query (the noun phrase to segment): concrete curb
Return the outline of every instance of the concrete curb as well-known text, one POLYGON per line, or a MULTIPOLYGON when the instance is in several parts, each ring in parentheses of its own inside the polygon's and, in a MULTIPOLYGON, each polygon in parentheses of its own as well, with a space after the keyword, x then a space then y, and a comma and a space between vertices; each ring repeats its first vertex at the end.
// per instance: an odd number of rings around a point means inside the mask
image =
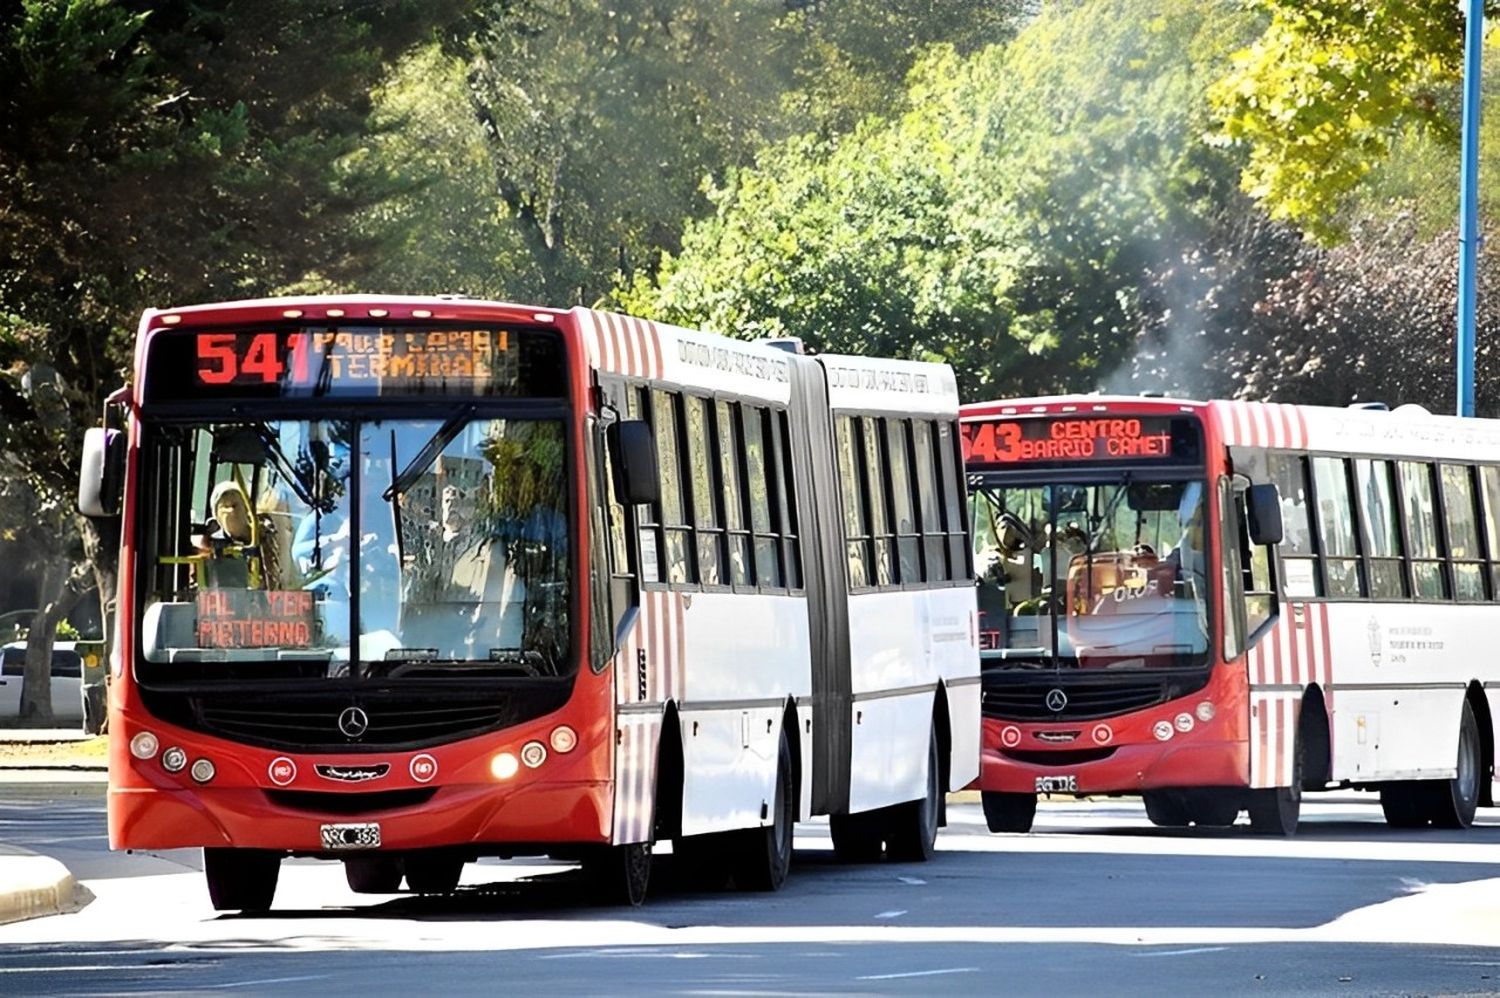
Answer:
POLYGON ((0 924, 75 911, 82 907, 81 889, 70 872, 58 860, 4 846, 0 854, 0 902, 0 924))

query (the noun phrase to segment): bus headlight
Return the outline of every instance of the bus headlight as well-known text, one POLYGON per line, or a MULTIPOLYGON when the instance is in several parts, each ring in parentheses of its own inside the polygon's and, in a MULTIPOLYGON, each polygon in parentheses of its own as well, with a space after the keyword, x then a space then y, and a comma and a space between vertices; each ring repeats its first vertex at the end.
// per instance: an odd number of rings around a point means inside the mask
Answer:
POLYGON ((1193 716, 1185 711, 1176 715, 1174 721, 1176 729, 1181 732, 1186 733, 1192 730, 1195 724, 1193 716))
POLYGON ((529 768, 535 769, 545 761, 547 753, 546 748, 540 741, 532 741, 525 744, 521 750, 520 757, 522 762, 529 768))
POLYGON ((1215 715, 1215 708, 1212 702, 1208 701, 1202 701, 1196 708, 1196 714, 1199 720, 1206 723, 1212 720, 1215 715))
POLYGON ((515 776, 519 768, 519 762, 514 754, 507 752, 501 752, 493 757, 490 766, 492 774, 497 780, 507 780, 515 776))
POLYGON ((566 725, 560 725, 551 732, 550 740, 553 750, 564 755, 573 750, 577 744, 577 736, 575 730, 566 725))
POLYGON ((1171 739, 1174 734, 1174 728, 1171 721, 1162 720, 1155 723, 1152 730, 1155 738, 1160 741, 1166 741, 1171 739))
POLYGON ((187 766, 187 754, 181 747, 173 746, 162 753, 161 763, 166 772, 177 773, 187 766))
POLYGON ((130 741, 130 751, 135 758, 144 761, 154 758, 159 748, 158 738, 152 733, 145 730, 136 734, 130 741))
POLYGON ((212 780, 216 774, 216 769, 212 762, 205 758, 200 758, 193 763, 190 772, 193 779, 199 783, 206 783, 212 780))

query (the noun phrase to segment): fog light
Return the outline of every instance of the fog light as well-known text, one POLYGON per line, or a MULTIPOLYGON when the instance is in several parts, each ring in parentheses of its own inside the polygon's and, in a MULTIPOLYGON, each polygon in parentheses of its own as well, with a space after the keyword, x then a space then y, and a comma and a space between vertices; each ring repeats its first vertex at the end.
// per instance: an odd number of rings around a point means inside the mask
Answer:
POLYGON ((546 748, 540 741, 532 741, 525 744, 520 753, 521 761, 529 768, 535 769, 545 761, 547 753, 546 748))
POLYGON ((200 758, 193 763, 190 772, 193 779, 200 783, 206 783, 212 780, 216 774, 216 769, 210 760, 200 758))
POLYGON ((577 746, 577 736, 575 731, 567 725, 560 725, 552 731, 550 738, 552 748, 559 753, 568 753, 577 746))
POLYGON ((516 756, 508 752, 502 752, 493 757, 490 768, 493 776, 500 780, 507 780, 511 778, 518 772, 519 764, 516 756))
POLYGON ((1153 727, 1153 734, 1157 740, 1166 741, 1172 738, 1174 734, 1174 728, 1170 721, 1162 720, 1155 723, 1153 727))
POLYGON ((1215 715, 1215 708, 1213 704, 1207 700, 1197 705, 1196 712, 1198 719, 1203 722, 1211 721, 1215 715))
POLYGON ((158 738, 153 733, 142 731, 134 736, 130 742, 130 751, 133 756, 141 760, 149 760, 155 756, 159 747, 158 738))
POLYGON ((1186 712, 1182 712, 1177 715, 1174 720, 1175 726, 1178 731, 1185 733, 1191 731, 1194 726, 1194 719, 1192 715, 1186 712))
POLYGON ((179 747, 174 746, 167 749, 162 755, 161 763, 165 770, 172 773, 178 773, 187 766, 187 753, 179 747))

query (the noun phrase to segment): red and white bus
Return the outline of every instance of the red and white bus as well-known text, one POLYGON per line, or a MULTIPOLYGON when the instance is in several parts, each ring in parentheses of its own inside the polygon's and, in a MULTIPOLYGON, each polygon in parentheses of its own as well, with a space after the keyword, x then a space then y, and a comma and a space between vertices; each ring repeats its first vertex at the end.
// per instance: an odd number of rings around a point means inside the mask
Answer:
POLYGON ((1500 423, 1424 412, 1084 395, 989 402, 963 407, 962 429, 977 555, 983 671, 982 797, 992 831, 1029 830, 1039 794, 1140 794, 1154 824, 1231 825, 1244 808, 1257 831, 1290 836, 1296 828, 1302 791, 1353 787, 1377 791, 1392 826, 1468 826, 1478 805, 1494 803, 1494 718, 1500 705, 1500 669, 1480 649, 1500 618, 1500 423))
POLYGON ((544 854, 580 860, 600 895, 639 904, 647 888, 653 843, 671 840, 680 861, 748 889, 776 889, 787 874, 794 821, 829 814, 837 850, 850 858, 926 859, 943 816, 943 794, 977 775, 979 722, 977 635, 953 374, 946 366, 850 357, 817 357, 580 308, 557 310, 445 297, 340 296, 273 299, 147 311, 139 327, 134 384, 111 400, 112 415, 86 441, 79 507, 91 515, 123 515, 121 577, 110 686, 110 844, 115 848, 203 847, 210 896, 218 909, 268 908, 283 856, 341 858, 354 891, 449 892, 475 857, 544 854), (843 443, 866 433, 908 487, 891 541, 904 558, 873 576, 850 573, 884 538, 846 533, 845 523, 868 523, 869 480, 843 443))

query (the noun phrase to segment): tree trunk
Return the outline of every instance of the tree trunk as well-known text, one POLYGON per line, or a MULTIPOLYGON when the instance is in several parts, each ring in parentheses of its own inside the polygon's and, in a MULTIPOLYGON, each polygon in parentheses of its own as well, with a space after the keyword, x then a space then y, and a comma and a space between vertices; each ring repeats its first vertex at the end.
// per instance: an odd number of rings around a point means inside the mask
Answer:
POLYGON ((80 601, 82 593, 69 584, 73 574, 65 561, 51 561, 44 568, 39 585, 39 608, 28 634, 20 702, 19 723, 21 727, 49 727, 55 723, 51 695, 51 664, 57 626, 80 601))

